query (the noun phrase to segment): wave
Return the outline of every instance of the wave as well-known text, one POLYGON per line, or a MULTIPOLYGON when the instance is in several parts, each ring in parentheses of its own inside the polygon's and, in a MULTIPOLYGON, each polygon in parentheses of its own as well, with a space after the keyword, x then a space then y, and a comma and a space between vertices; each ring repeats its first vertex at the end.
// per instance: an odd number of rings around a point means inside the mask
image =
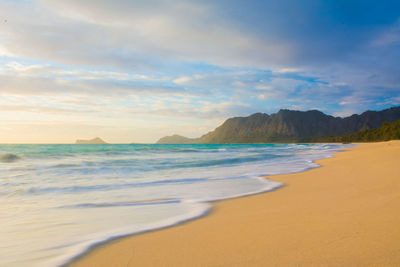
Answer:
POLYGON ((217 159, 213 160, 211 159, 203 160, 199 160, 191 162, 186 162, 178 163, 170 167, 173 168, 182 168, 205 167, 217 166, 232 165, 242 164, 246 163, 255 162, 268 160, 275 159, 283 157, 283 155, 273 154, 261 154, 257 155, 249 156, 236 157, 217 159))
POLYGON ((138 229, 133 226, 104 233, 100 233, 92 238, 82 243, 77 245, 73 251, 72 248, 69 252, 59 257, 47 262, 48 266, 55 266, 66 267, 80 257, 87 253, 93 249, 97 246, 119 238, 124 237, 135 234, 141 234, 167 228, 197 219, 205 216, 212 211, 212 206, 208 203, 198 203, 198 207, 187 213, 165 219, 159 222, 149 224, 141 229, 138 229))
POLYGON ((15 162, 16 161, 20 159, 21 159, 21 157, 15 154, 11 153, 3 153, 5 154, 0 154, 0 162, 7 163, 15 162))
POLYGON ((8 162, 24 159, 15 164, 0 164, 0 200, 4 200, 9 213, 1 216, 7 219, 2 226, 9 238, 4 250, 11 252, 0 258, 0 266, 11 266, 7 262, 24 262, 31 257, 48 256, 41 261, 39 266, 63 266, 72 259, 91 249, 95 245, 120 236, 139 233, 170 226, 205 215, 212 209, 209 202, 274 190, 284 185, 258 176, 301 171, 319 166, 313 160, 326 157, 346 146, 312 145, 290 145, 131 145, 83 146, 50 145, 11 147, 4 147, 1 151, 13 152, 17 154, 0 154, 8 162), (49 248, 46 242, 38 242, 38 251, 29 252, 29 244, 35 237, 19 235, 24 239, 18 240, 13 232, 17 222, 19 234, 32 230, 32 226, 46 234, 49 228, 61 236, 54 240, 49 235, 49 248), (32 220, 32 225, 22 223, 41 215, 41 220, 32 220))
POLYGON ((142 200, 126 202, 114 202, 92 203, 82 203, 74 205, 69 205, 57 207, 58 208, 98 208, 111 207, 132 206, 138 206, 157 205, 166 204, 179 203, 182 201, 178 199, 151 199, 149 200, 142 200))
POLYGON ((242 177, 226 177, 224 178, 217 178, 213 179, 205 178, 196 178, 176 179, 172 179, 162 180, 147 182, 127 183, 115 184, 102 184, 81 186, 75 185, 77 186, 53 187, 32 187, 24 191, 26 193, 30 194, 59 193, 61 192, 66 193, 88 192, 93 191, 103 191, 118 190, 137 187, 146 187, 167 185, 174 184, 190 184, 202 182, 222 180, 229 180, 238 179, 242 177))

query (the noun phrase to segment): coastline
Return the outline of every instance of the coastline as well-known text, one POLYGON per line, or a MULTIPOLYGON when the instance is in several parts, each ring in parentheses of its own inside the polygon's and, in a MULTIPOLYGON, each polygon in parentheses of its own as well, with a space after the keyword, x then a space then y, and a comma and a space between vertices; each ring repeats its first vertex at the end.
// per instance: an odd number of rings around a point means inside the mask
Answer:
POLYGON ((306 265, 332 266, 345 265, 394 265, 400 261, 400 231, 398 227, 400 223, 400 189, 400 182, 397 178, 400 149, 400 141, 361 144, 344 152, 337 152, 334 157, 317 161, 322 167, 298 173, 273 176, 268 176, 271 180, 284 183, 284 188, 267 194, 259 194, 212 203, 213 209, 210 215, 166 229, 117 239, 98 246, 84 256, 79 258, 67 266, 221 266, 306 265))

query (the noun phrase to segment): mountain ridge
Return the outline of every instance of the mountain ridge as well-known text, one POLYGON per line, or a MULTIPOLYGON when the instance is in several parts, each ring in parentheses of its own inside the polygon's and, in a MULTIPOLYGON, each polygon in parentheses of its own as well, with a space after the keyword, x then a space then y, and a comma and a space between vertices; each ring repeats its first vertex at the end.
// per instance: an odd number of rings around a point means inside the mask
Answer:
MULTIPOLYGON (((213 130, 203 135, 199 138, 187 138, 182 136, 178 136, 187 143, 274 143, 293 142, 325 136, 333 136, 354 133, 359 131, 372 129, 380 127, 385 122, 390 123, 400 119, 400 106, 378 111, 366 111, 359 115, 355 114, 344 118, 327 115, 322 112, 317 110, 301 111, 282 109, 277 112, 270 115, 263 113, 255 113, 246 117, 236 117, 230 118, 213 130)), ((174 143, 179 144, 178 140, 166 137, 159 139, 165 143, 174 143)))

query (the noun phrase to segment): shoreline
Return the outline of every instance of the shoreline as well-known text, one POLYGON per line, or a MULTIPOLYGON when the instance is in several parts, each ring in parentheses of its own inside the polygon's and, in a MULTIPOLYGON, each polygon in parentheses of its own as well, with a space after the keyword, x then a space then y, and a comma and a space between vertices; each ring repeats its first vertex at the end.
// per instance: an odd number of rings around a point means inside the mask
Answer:
MULTIPOLYGON (((304 193, 304 189, 308 189, 311 195, 319 192, 310 192, 314 185, 308 181, 300 181, 296 178, 310 180, 307 176, 316 176, 321 176, 320 172, 333 171, 326 168, 337 161, 343 162, 343 158, 348 158, 349 153, 358 153, 365 151, 371 156, 371 149, 380 150, 384 147, 396 147, 394 154, 400 152, 400 141, 363 144, 335 153, 333 157, 315 161, 321 166, 296 173, 280 175, 268 176, 270 180, 283 183, 282 187, 267 192, 211 202, 212 207, 206 216, 197 218, 172 226, 147 232, 120 237, 92 247, 82 255, 78 256, 64 266, 133 266, 133 263, 143 266, 193 266, 226 265, 231 266, 269 264, 275 265, 286 264, 307 264, 326 265, 355 264, 360 263, 360 256, 352 261, 331 261, 334 257, 323 257, 322 261, 316 256, 306 257, 305 249, 294 249, 290 243, 311 243, 301 239, 288 236, 292 232, 293 236, 310 229, 304 224, 304 229, 299 227, 293 219, 293 213, 300 217, 306 215, 301 209, 297 210, 293 207, 280 204, 283 211, 279 211, 279 202, 285 201, 289 195, 288 203, 301 208, 298 203, 290 203, 290 196, 295 198, 304 193), (272 214, 279 215, 283 218, 287 228, 283 231, 282 227, 272 214), (288 257, 288 244, 297 256, 288 257), (274 231, 265 229, 265 224, 275 226, 274 231), (302 191, 291 191, 303 183, 302 191), (276 248, 287 251, 285 255, 276 251, 276 248), (241 212, 249 213, 246 217, 241 212), (245 228, 245 233, 238 234, 245 228), (274 243, 279 244, 274 250, 274 243), (253 249, 246 248, 245 244, 253 249), (257 230, 263 230, 260 234, 257 230), (265 237, 260 240, 259 236, 265 237)), ((324 207, 320 205, 317 210, 310 213, 311 219, 313 213, 321 212, 324 207)), ((303 194, 303 200, 310 201, 310 196, 303 194)), ((313 230, 306 236, 313 241, 313 230)), ((319 224, 311 225, 312 230, 322 226, 319 224)), ((400 252, 396 252, 396 260, 400 260, 400 252)), ((315 241, 313 246, 316 250, 319 243, 315 241)), ((324 216, 317 216, 320 222, 324 216)), ((395 247, 400 248, 399 240, 395 247)), ((331 212, 335 207, 329 206, 331 212)), ((345 219, 338 216, 339 221, 345 219)), ((399 202, 395 204, 400 208, 399 202)), ((400 219, 395 221, 400 223, 400 219)))

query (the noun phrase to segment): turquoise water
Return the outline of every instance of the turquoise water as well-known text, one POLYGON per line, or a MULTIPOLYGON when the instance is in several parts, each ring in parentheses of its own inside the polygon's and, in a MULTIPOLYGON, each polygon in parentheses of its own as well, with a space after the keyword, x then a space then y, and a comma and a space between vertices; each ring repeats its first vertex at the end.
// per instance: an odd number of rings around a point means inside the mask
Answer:
POLYGON ((82 253, 95 244, 120 236, 165 227, 206 214, 210 208, 210 201, 252 194, 272 190, 282 185, 259 176, 296 172, 319 166, 313 160, 328 157, 346 145, 307 144, 258 144, 256 145, 0 145, 0 266, 58 266, 82 253))

